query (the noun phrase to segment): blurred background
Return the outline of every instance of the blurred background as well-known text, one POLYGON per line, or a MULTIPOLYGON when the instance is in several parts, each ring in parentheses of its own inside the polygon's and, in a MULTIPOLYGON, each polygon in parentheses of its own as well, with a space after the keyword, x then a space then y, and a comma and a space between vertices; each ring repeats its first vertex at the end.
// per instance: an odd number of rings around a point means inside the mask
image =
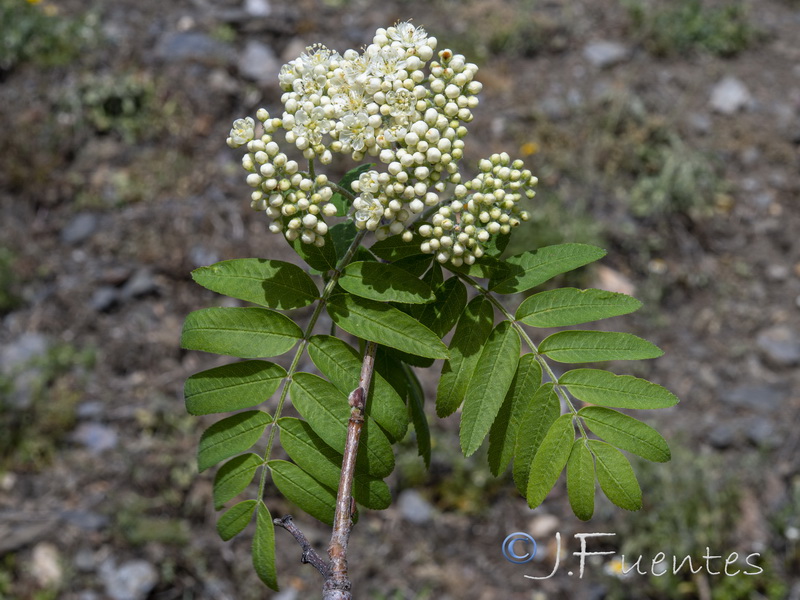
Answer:
MULTIPOLYGON (((796 0, 703 1, 699 0, 382 0, 171 0, 0 0, 0 598, 89 600, 319 598, 321 581, 287 533, 277 531, 280 594, 266 590, 251 569, 247 534, 227 544, 216 538, 210 473, 196 474, 195 451, 201 431, 212 422, 187 416, 183 407, 182 382, 192 373, 220 364, 220 358, 179 350, 180 323, 188 312, 223 300, 191 283, 190 269, 225 259, 256 256, 294 260, 281 237, 269 235, 265 218, 251 211, 239 155, 223 143, 233 119, 278 106, 277 71, 317 41, 341 52, 369 43, 375 28, 409 19, 479 66, 484 89, 468 138, 465 165, 499 150, 524 159, 540 180, 530 222, 520 229, 511 252, 565 241, 597 243, 610 251, 601 264, 559 282, 633 293, 646 308, 611 325, 650 338, 667 352, 660 360, 613 368, 664 384, 683 400, 676 408, 640 416, 663 432, 673 448, 673 462, 655 466, 636 461, 646 507, 628 514, 602 501, 592 522, 580 523, 570 512, 562 479, 543 506, 531 512, 506 475, 492 479, 483 451, 465 460, 457 448, 458 417, 431 419, 434 445, 432 469, 426 472, 410 435, 398 449, 398 467, 389 481, 397 500, 387 511, 363 513, 351 539, 350 568, 359 599, 800 599, 800 98, 800 3, 796 0), (648 562, 659 552, 701 560, 707 552, 724 557, 698 573, 652 575, 648 562), (513 565, 500 554, 501 541, 514 531, 528 532, 540 543, 535 561, 513 565), (618 553, 590 559, 582 580, 574 575, 577 532, 616 532, 589 547, 618 553), (714 576, 731 552, 759 554, 760 575, 714 576), (534 582, 554 569, 556 532, 562 535, 562 567, 552 578, 534 582), (620 554, 631 564, 641 554, 646 575, 621 573, 620 554)), ((297 522, 320 549, 330 536, 326 528, 299 514, 297 522)), ((266 500, 274 516, 295 512, 273 489, 266 500)), ((433 374, 421 373, 431 409, 433 374)), ((329 173, 335 178, 349 168, 343 161, 329 173)))

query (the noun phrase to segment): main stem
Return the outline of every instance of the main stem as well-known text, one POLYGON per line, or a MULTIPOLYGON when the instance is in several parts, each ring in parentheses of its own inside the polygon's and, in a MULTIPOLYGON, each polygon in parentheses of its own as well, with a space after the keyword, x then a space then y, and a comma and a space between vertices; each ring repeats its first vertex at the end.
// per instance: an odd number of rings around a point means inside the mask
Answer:
POLYGON ((352 600, 351 585, 348 575, 346 554, 349 537, 353 525, 352 516, 355 504, 352 497, 352 489, 360 437, 365 417, 364 413, 372 378, 377 344, 370 341, 366 346, 358 387, 348 396, 351 410, 341 472, 332 534, 328 552, 331 560, 330 573, 323 587, 323 600, 352 600))

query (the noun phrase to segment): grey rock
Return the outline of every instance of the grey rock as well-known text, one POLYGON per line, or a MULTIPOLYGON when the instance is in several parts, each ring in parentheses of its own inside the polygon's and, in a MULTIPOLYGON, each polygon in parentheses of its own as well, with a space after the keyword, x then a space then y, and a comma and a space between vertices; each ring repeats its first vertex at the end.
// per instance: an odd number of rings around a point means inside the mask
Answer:
POLYGON ((398 500, 398 508, 403 518, 408 521, 417 525, 421 525, 429 522, 433 515, 433 506, 416 491, 411 489, 407 489, 400 493, 398 500))
POLYGON ((94 418, 96 419, 101 417, 106 407, 104 403, 100 401, 86 401, 79 404, 76 410, 76 416, 80 419, 90 419, 94 418))
POLYGON ((79 213, 73 217, 71 221, 62 229, 60 236, 61 242, 67 244, 77 244, 91 237, 97 230, 99 223, 99 217, 93 213, 79 213))
POLYGON ((244 9, 247 14, 254 17, 268 17, 272 12, 272 7, 269 0, 245 0, 244 5, 244 9))
POLYGON ((719 113, 731 115, 741 110, 752 106, 753 99, 748 89, 742 81, 734 77, 729 76, 724 78, 713 87, 711 94, 710 105, 713 110, 719 113))
POLYGON ((114 600, 145 600, 158 581, 158 573, 155 567, 147 561, 141 560, 134 560, 126 562, 118 567, 113 559, 109 559, 101 565, 99 571, 100 577, 103 583, 107 596, 114 600))
POLYGON ((37 544, 33 549, 31 556, 30 570, 38 584, 42 587, 55 588, 59 587, 63 579, 63 569, 61 565, 61 556, 56 546, 49 542, 44 541, 37 544))
POLYGON ((713 427, 708 435, 708 442, 714 447, 718 449, 725 449, 731 446, 735 441, 737 432, 735 427, 728 423, 723 422, 713 427))
POLYGON ((102 286, 94 291, 89 302, 90 307, 97 312, 105 312, 114 306, 117 302, 119 294, 117 288, 110 286, 102 286))
POLYGON ((8 405, 21 409, 29 407, 33 401, 35 392, 43 375, 41 366, 35 364, 37 359, 45 357, 50 347, 50 342, 47 337, 40 333, 30 332, 22 335, 15 341, 3 347, 0 357, 0 372, 10 379, 11 389, 7 396, 8 405))
POLYGON ((213 264, 219 261, 219 255, 215 250, 199 245, 194 245, 189 252, 189 259, 194 267, 207 266, 213 264))
POLYGON ((691 113, 688 117, 689 126, 697 133, 703 135, 710 133, 712 126, 712 120, 707 114, 699 113, 691 113))
POLYGON ((616 42, 606 41, 600 41, 587 44, 583 50, 583 57, 596 67, 601 68, 607 68, 620 63, 628 59, 630 52, 628 48, 622 44, 616 42))
POLYGON ((79 424, 72 434, 72 440, 84 446, 94 454, 98 454, 116 447, 118 443, 118 434, 115 430, 103 424, 91 422, 79 424))
POLYGON ((262 84, 275 83, 282 66, 274 51, 268 46, 255 40, 249 40, 245 46, 244 50, 238 60, 238 69, 242 76, 262 84))
POLYGON ((82 548, 75 553, 72 560, 73 565, 79 572, 93 572, 97 566, 97 562, 93 551, 87 548, 82 548))
POLYGON ((85 531, 97 531, 107 526, 109 522, 109 518, 105 515, 90 511, 84 510, 70 510, 61 512, 61 517, 67 522, 85 531))
POLYGON ((771 420, 763 417, 757 417, 749 419, 743 424, 743 428, 748 440, 755 445, 771 449, 777 447, 781 442, 777 435, 776 427, 771 420))
POLYGON ((162 37, 156 45, 155 52, 157 57, 169 62, 178 62, 191 61, 218 65, 231 63, 235 53, 230 45, 214 39, 204 33, 196 32, 169 32, 162 37))
POLYGON ((792 367, 800 364, 800 337, 792 330, 785 326, 779 325, 764 330, 758 334, 756 342, 767 362, 776 367, 792 367))
POLYGON ((120 292, 120 297, 124 300, 128 300, 148 294, 157 290, 157 284, 154 278, 152 270, 146 266, 138 269, 122 288, 120 292))
POLYGON ((774 385, 763 385, 756 384, 740 386, 732 389, 722 394, 721 399, 723 403, 736 408, 743 408, 758 411, 773 412, 779 410, 784 406, 788 396, 788 392, 785 387, 774 385))

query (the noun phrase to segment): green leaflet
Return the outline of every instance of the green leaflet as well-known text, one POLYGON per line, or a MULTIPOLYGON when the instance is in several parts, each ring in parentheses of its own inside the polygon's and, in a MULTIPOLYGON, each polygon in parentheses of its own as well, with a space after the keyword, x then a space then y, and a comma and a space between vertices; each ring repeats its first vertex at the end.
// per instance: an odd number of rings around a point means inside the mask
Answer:
POLYGON ((567 489, 571 507, 575 515, 580 519, 586 521, 592 517, 594 510, 595 482, 595 474, 594 459, 583 438, 579 438, 573 444, 567 464, 567 489))
POLYGON ((209 266, 198 268, 192 272, 192 277, 196 283, 215 292, 271 308, 286 310, 308 306, 319 297, 319 290, 307 273, 297 266, 283 261, 250 258, 223 261, 209 266))
POLYGON ((463 401, 467 388, 484 345, 492 329, 494 313, 490 302, 484 296, 476 296, 467 306, 462 313, 449 347, 450 359, 444 362, 437 389, 436 404, 437 415, 442 418, 446 417, 455 412, 463 401))
POLYGON ((431 267, 431 263, 433 259, 433 255, 414 255, 396 261, 392 264, 396 267, 404 270, 410 273, 416 277, 420 277, 431 267))
POLYGON ((456 324, 466 304, 467 296, 465 285, 458 279, 453 277, 438 285, 435 289, 435 299, 432 303, 414 307, 418 310, 411 313, 417 320, 432 331, 440 338, 445 336, 456 324))
POLYGON ((520 357, 516 372, 497 416, 490 429, 488 459, 492 473, 497 476, 507 467, 513 456, 520 422, 530 400, 541 385, 542 375, 541 367, 531 352, 520 357))
POLYGON ((208 308, 194 311, 188 315, 184 323, 181 339, 181 348, 246 358, 263 358, 277 356, 289 351, 302 336, 302 331, 292 320, 281 314, 267 308, 208 308))
POLYGON ((388 301, 415 304, 424 304, 432 301, 436 298, 430 287, 424 282, 404 270, 389 264, 374 262, 352 262, 345 269, 339 283, 343 289, 360 297, 384 302, 388 301))
POLYGON ((200 440, 198 452, 198 468, 201 472, 223 460, 245 451, 257 442, 272 419, 269 415, 261 411, 254 410, 237 413, 214 424, 204 431, 200 440))
POLYGON ((332 320, 342 329, 358 337, 413 354, 430 358, 447 358, 447 348, 436 334, 416 320, 397 309, 386 304, 353 296, 349 294, 336 294, 329 299, 327 307, 332 320))
POLYGON ((462 264, 461 266, 456 267, 449 263, 445 267, 452 272, 459 273, 475 278, 491 279, 504 271, 505 265, 503 262, 492 256, 485 255, 477 260, 471 265, 462 264))
POLYGON ((599 437, 617 447, 654 462, 668 462, 671 456, 669 446, 662 436, 654 429, 648 425, 634 418, 614 410, 597 406, 589 406, 581 409, 578 414, 592 431, 599 437))
POLYGON ((543 340, 539 346, 539 352, 558 362, 573 363, 599 362, 614 360, 635 360, 656 358, 664 354, 658 347, 643 339, 631 334, 615 332, 570 330, 553 334, 543 340))
POLYGON ((329 233, 333 242, 337 258, 337 260, 341 260, 349 247, 354 240, 358 232, 353 220, 349 220, 343 223, 338 223, 329 229, 329 233))
POLYGON ((227 502, 245 490, 252 480, 256 471, 263 463, 262 458, 254 453, 247 453, 233 458, 224 464, 216 473, 213 486, 213 496, 215 508, 219 510, 227 502))
POLYGON ((470 456, 480 447, 494 420, 501 406, 515 374, 520 354, 520 336, 509 321, 502 321, 492 332, 484 347, 466 391, 460 427, 461 448, 465 456, 470 456))
MULTIPOLYGON (((344 394, 349 395, 359 384, 362 361, 356 350, 343 341, 331 336, 316 335, 311 338, 308 349, 309 355, 317 368, 344 394)), ((405 437, 408 425, 408 416, 405 404, 400 396, 379 373, 375 372, 373 378, 365 413, 370 416, 380 425, 394 442, 405 437)))
POLYGON ((416 233, 414 233, 411 241, 407 242, 402 239, 402 234, 394 235, 373 244, 370 248, 371 252, 380 258, 387 261, 393 262, 399 259, 415 255, 423 254, 420 248, 421 243, 426 240, 416 233))
POLYGON ((595 289, 560 288, 537 293, 526 299, 517 309, 515 319, 527 325, 542 328, 576 325, 631 313, 639 309, 642 303, 636 299, 624 294, 595 289))
MULTIPOLYGON (((295 418, 285 417, 278 420, 280 432, 281 445, 289 456, 298 466, 325 486, 331 489, 338 489, 343 458, 342 454, 337 452, 316 435, 308 423, 295 418)), ((353 495, 357 502, 370 509, 379 510, 387 508, 391 503, 391 493, 386 483, 381 480, 357 471, 354 476, 353 495)))
POLYGON ((408 402, 408 409, 414 426, 417 442, 418 450, 418 454, 423 457, 427 469, 430 467, 431 453, 431 444, 430 431, 426 415, 424 409, 424 394, 421 384, 412 369, 406 365, 402 365, 406 378, 409 397, 408 402))
POLYGON ((254 360, 234 363, 204 371, 191 376, 185 381, 184 391, 187 413, 194 415, 201 415, 233 411, 255 406, 266 400, 275 392, 286 373, 284 368, 271 362, 254 360))
POLYGON ((642 506, 642 493, 634 472, 629 462, 621 452, 607 443, 595 440, 588 440, 589 446, 596 459, 597 478, 604 493, 612 502, 621 508, 632 511, 639 510, 642 506))
POLYGON ((507 258, 504 264, 505 268, 490 280, 489 289, 496 293, 505 294, 525 291, 543 283, 555 276, 575 269, 600 259, 606 254, 605 250, 590 245, 570 243, 544 247, 507 258))
POLYGON ((642 379, 626 375, 617 375, 603 370, 593 369, 575 369, 563 374, 559 379, 559 384, 565 386, 574 397, 585 402, 610 407, 630 409, 656 409, 672 407, 679 402, 678 398, 661 386, 642 379))
POLYGON ((249 524, 256 506, 256 500, 246 500, 235 505, 222 514, 217 523, 217 531, 222 540, 227 541, 239 534, 249 524))
POLYGON ((535 508, 541 504, 554 486, 566 464, 570 455, 575 438, 572 414, 564 414, 555 421, 546 434, 531 464, 526 497, 530 508, 535 508))
MULTIPOLYGON (((311 244, 303 243, 299 236, 293 241, 288 242, 295 252, 311 267, 321 273, 325 273, 330 270, 335 268, 337 263, 336 248, 329 232, 324 236, 325 244, 321 247, 311 244)), ((284 220, 289 219, 284 216, 284 220)))
POLYGON ((269 587, 275 591, 279 591, 275 562, 275 550, 274 525, 269 510, 263 502, 259 500, 257 510, 257 525, 251 548, 252 560, 255 570, 261 580, 269 587))
MULTIPOLYGON (((350 411, 348 399, 332 384, 319 377, 306 373, 296 373, 290 390, 292 401, 296 409, 308 422, 316 434, 335 450, 343 452, 346 440, 350 411)), ((381 479, 388 476, 394 468, 394 457, 390 442, 372 419, 366 418, 361 434, 357 463, 362 471, 381 479)))
POLYGON ((273 482, 283 495, 289 500, 310 515, 328 525, 333 525, 336 502, 336 491, 323 485, 295 464, 281 460, 271 460, 267 464, 271 470, 273 482))
MULTIPOLYGON (((360 175, 375 166, 374 163, 366 163, 358 166, 348 171, 338 183, 339 187, 353 194, 351 184, 358 179, 360 175)), ((346 216, 352 203, 350 199, 337 191, 331 198, 330 202, 334 204, 337 208, 337 212, 335 216, 340 217, 346 216)))
POLYGON ((513 464, 513 477, 516 486, 522 496, 526 497, 531 464, 547 432, 559 416, 561 409, 559 400, 552 383, 545 383, 538 389, 533 397, 529 400, 518 429, 513 464))

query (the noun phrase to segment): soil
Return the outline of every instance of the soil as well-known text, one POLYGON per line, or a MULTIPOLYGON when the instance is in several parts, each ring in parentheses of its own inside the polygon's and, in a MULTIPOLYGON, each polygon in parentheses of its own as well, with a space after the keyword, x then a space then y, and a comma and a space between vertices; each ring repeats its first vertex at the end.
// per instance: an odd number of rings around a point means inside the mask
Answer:
MULTIPOLYGON (((320 580, 286 532, 276 532, 281 594, 270 593, 256 578, 249 560, 249 533, 225 544, 216 536, 211 472, 197 474, 195 455, 199 435, 214 419, 189 417, 183 407, 182 386, 187 376, 226 361, 178 348, 182 321, 189 312, 221 301, 190 281, 191 269, 225 259, 255 256, 297 260, 251 209, 238 154, 224 145, 232 120, 278 104, 280 95, 265 59, 256 70, 242 59, 249 43, 274 54, 276 68, 316 41, 341 51, 365 45, 376 28, 409 18, 480 65, 479 78, 485 86, 466 145, 469 161, 500 150, 523 155, 539 178, 543 211, 514 247, 521 250, 550 241, 596 241, 610 251, 600 268, 584 272, 579 283, 631 291, 647 304, 638 314, 611 322, 612 326, 646 337, 665 350, 665 356, 644 366, 621 364, 617 371, 643 376, 669 388, 683 400, 676 408, 642 416, 670 441, 675 457, 655 470, 636 462, 653 482, 638 517, 599 502, 596 518, 584 525, 571 514, 562 480, 541 508, 530 511, 508 475, 493 481, 481 453, 465 461, 457 452, 457 416, 440 422, 431 411, 435 460, 426 473, 410 439, 398 448, 398 470, 388 481, 400 502, 383 512, 364 512, 351 537, 350 569, 358 598, 800 598, 800 436, 800 242, 800 79, 800 5, 789 0, 746 1, 747 20, 759 33, 747 49, 727 58, 699 49, 654 57, 623 4, 612 0, 565 2, 348 1, 118 0, 112 3, 44 2, 35 7, 67 20, 96 16, 95 37, 65 64, 48 66, 30 57, 0 70, 0 307, 3 386, 0 480, 0 598, 242 599, 319 597, 320 580), (605 557, 589 560, 585 577, 577 577, 577 532, 620 532, 592 548, 620 550, 639 529, 657 537, 637 546, 674 555, 691 540, 689 551, 701 558, 707 538, 729 545, 711 551, 762 554, 765 573, 745 580, 703 573, 662 590, 647 577, 619 579, 604 572, 605 557), (657 134, 680 139, 679 154, 703 157, 714 178, 685 205, 647 214, 632 213, 628 194, 649 169, 641 158, 657 134), (513 531, 529 531, 541 545, 535 562, 518 566, 503 559, 500 542, 513 531), (732 112, 713 108, 712 91, 727 76, 743 83, 749 95, 732 112), (658 526, 660 514, 683 504, 686 510, 709 518, 693 525, 658 526), (587 46, 603 41, 619 43, 623 55, 604 65, 593 63, 587 46), (122 579, 133 560, 145 565, 140 591, 124 595, 122 579), (557 532, 561 534, 563 567, 554 577, 536 581, 552 570, 557 532), (635 116, 607 129, 620 106, 635 116), (681 474, 692 471, 698 480, 680 488, 681 474)), ((307 516, 296 519, 316 547, 323 548, 330 532, 307 516)), ((265 500, 275 516, 293 508, 272 489, 265 500)), ((431 405, 432 374, 420 373, 431 405)), ((7 38, 15 25, 4 21, 0 31, 7 38)))

